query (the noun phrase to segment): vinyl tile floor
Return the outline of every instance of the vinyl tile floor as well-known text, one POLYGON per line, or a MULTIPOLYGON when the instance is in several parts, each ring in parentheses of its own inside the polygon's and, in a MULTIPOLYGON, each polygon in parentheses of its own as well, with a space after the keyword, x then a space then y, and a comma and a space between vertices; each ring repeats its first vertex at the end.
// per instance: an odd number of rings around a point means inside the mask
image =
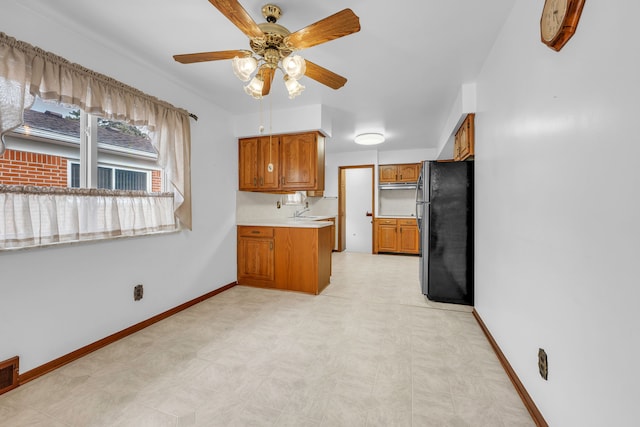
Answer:
POLYGON ((418 257, 361 254, 334 252, 331 284, 318 296, 238 286, 0 396, 0 426, 110 426, 160 427, 165 426, 365 426, 467 426, 514 427, 534 424, 468 307, 433 303, 421 295, 418 282, 418 257))

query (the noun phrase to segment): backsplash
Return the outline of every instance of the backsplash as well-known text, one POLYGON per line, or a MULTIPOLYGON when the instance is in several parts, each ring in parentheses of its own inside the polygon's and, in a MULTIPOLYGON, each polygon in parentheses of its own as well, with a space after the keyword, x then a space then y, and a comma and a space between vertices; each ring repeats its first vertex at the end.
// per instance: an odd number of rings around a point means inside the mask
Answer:
POLYGON ((411 216, 415 216, 415 189, 394 189, 392 190, 379 190, 378 200, 379 204, 377 215, 380 216, 397 216, 402 217, 411 216))
MULTIPOLYGON (((285 218, 292 217, 295 211, 304 208, 300 206, 289 206, 283 205, 277 209, 277 203, 282 200, 282 195, 268 193, 237 191, 236 200, 236 213, 237 221, 243 221, 257 219, 266 219, 285 218)), ((309 205, 308 215, 320 215, 337 216, 338 208, 338 202, 337 198, 333 197, 326 198, 322 197, 307 197, 306 201, 309 205)))

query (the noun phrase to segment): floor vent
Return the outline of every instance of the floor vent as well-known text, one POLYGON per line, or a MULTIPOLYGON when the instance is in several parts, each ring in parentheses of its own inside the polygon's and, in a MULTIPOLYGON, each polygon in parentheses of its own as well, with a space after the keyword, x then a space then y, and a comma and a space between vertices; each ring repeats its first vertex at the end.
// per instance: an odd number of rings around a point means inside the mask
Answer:
POLYGON ((18 386, 19 357, 17 356, 12 358, 5 361, 0 362, 0 395, 18 386))

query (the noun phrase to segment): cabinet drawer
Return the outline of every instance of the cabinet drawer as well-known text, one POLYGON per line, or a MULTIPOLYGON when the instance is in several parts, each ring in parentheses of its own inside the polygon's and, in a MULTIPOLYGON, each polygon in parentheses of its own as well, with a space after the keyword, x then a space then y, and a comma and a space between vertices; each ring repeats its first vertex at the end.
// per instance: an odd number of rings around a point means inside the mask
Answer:
POLYGON ((398 221, 398 225, 409 226, 417 226, 417 223, 415 219, 399 219, 398 221))
POLYGON ((274 229, 270 227, 246 226, 238 226, 238 235, 244 237, 274 237, 274 229))
POLYGON ((397 220, 395 219, 377 219, 378 223, 378 224, 385 225, 395 225, 397 224, 397 220))

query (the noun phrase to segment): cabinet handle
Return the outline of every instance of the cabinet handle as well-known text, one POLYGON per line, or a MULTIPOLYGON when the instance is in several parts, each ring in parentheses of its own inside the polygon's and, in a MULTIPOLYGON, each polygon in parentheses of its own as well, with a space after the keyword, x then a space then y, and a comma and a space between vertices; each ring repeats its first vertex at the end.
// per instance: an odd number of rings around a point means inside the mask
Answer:
POLYGON ((253 185, 256 186, 257 186, 257 179, 255 176, 253 180, 253 185))
POLYGON ((260 177, 260 186, 263 186, 264 184, 264 178, 262 177, 260 177))
POLYGON ((285 182, 285 177, 283 177, 285 176, 281 177, 281 184, 284 184, 285 182))
POLYGON ((270 242, 270 250, 273 250, 273 242, 270 242))

